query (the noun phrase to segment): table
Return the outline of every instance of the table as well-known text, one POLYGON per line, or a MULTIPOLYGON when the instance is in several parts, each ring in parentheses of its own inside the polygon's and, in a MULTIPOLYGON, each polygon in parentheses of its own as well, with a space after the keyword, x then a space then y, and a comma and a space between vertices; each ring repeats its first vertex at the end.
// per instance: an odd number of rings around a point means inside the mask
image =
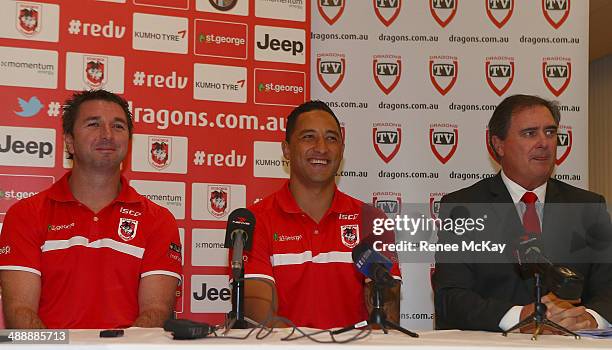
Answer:
MULTIPOLYGON (((612 339, 586 339, 576 340, 572 337, 541 335, 538 341, 532 341, 529 334, 511 334, 505 338, 499 333, 452 330, 419 332, 420 338, 411 338, 393 330, 388 336, 375 329, 367 338, 347 344, 318 344, 306 339, 286 342, 279 339, 289 334, 289 329, 277 329, 267 339, 256 340, 254 334, 247 340, 221 339, 212 337, 203 339, 178 341, 172 339, 171 335, 159 329, 131 328, 125 330, 125 336, 118 338, 99 338, 99 330, 70 330, 70 344, 40 345, 19 345, 18 349, 64 349, 68 348, 89 349, 116 349, 133 350, 181 348, 186 349, 226 350, 231 349, 247 349, 251 350, 272 348, 309 350, 337 348, 341 346, 346 349, 386 349, 399 346, 413 350, 445 349, 452 350, 477 350, 522 348, 539 349, 612 349, 612 339)), ((229 336, 244 336, 248 330, 231 330, 229 336)), ((330 337, 318 337, 323 340, 330 337)))

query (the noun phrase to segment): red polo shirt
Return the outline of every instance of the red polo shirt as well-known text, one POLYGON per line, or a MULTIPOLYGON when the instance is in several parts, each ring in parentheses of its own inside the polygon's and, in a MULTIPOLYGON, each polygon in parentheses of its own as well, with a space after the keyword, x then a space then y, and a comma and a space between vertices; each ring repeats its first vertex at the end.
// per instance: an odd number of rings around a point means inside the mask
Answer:
MULTIPOLYGON (((248 253, 245 265, 245 277, 263 277, 275 282, 278 295, 278 315, 288 318, 299 326, 323 329, 350 325, 367 319, 368 315, 364 300, 365 276, 356 269, 351 257, 352 250, 364 237, 371 235, 371 224, 362 219, 364 215, 364 203, 345 194, 336 189, 331 206, 318 224, 300 209, 291 193, 287 182, 279 191, 267 197, 249 208, 257 216, 252 250, 248 253)), ((391 273, 398 278, 401 276, 398 265, 394 263, 391 273)))
POLYGON ((41 276, 41 293, 38 315, 48 328, 119 328, 131 326, 139 314, 138 289, 141 278, 152 274, 164 274, 180 279, 181 269, 181 248, 176 221, 168 210, 140 195, 121 177, 121 192, 115 200, 96 214, 73 198, 68 184, 69 172, 50 188, 36 195, 18 202, 9 209, 4 221, 0 241, 0 270, 14 270, 30 272, 41 276))

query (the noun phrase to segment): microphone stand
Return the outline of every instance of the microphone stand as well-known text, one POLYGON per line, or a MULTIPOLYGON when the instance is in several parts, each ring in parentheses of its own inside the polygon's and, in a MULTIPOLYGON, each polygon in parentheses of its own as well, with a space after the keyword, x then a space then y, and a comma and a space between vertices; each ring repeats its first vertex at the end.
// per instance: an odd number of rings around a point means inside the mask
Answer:
POLYGON ((378 325, 383 330, 384 334, 388 334, 388 329, 394 329, 412 337, 418 337, 418 334, 406 329, 395 323, 387 319, 383 306, 384 306, 384 299, 383 286, 375 281, 373 281, 374 285, 373 286, 374 292, 372 296, 373 308, 369 315, 368 319, 331 332, 332 334, 336 335, 344 333, 354 329, 369 326, 378 325))
POLYGON ((545 304, 541 302, 542 292, 541 276, 539 272, 534 272, 535 284, 535 293, 536 298, 534 304, 534 312, 526 318, 501 334, 506 337, 508 333, 526 326, 533 325, 536 327, 530 340, 535 341, 542 332, 545 326, 548 326, 561 332, 562 335, 573 335, 576 339, 580 339, 579 335, 569 330, 554 322, 547 319, 546 314, 547 308, 545 304))
POLYGON ((229 322, 231 329, 245 329, 249 328, 250 324, 247 320, 244 319, 244 268, 242 268, 239 275, 234 277, 232 284, 232 309, 227 315, 229 322))

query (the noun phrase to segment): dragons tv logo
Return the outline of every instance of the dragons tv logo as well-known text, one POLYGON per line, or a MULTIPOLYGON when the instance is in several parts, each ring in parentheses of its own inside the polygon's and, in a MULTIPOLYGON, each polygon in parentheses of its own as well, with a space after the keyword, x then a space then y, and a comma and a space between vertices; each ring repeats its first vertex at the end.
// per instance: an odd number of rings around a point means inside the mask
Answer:
POLYGON ((543 14, 548 23, 555 29, 559 29, 567 19, 570 14, 570 0, 541 0, 543 14))
POLYGON ((485 0, 486 12, 488 17, 495 26, 500 29, 509 21, 513 14, 514 8, 514 0, 485 0))
POLYGON ((317 0, 317 5, 318 11, 321 16, 330 26, 335 24, 339 20, 343 13, 346 5, 345 0, 317 0))
POLYGON ((566 90, 570 83, 572 74, 572 66, 570 58, 560 57, 545 57, 542 61, 542 73, 544 82, 547 88, 557 97, 558 97, 566 90))
POLYGON ((372 202, 374 206, 382 211, 388 215, 397 215, 401 214, 402 200, 402 194, 397 192, 374 192, 372 196, 372 202))
POLYGON ((568 157, 571 151, 573 143, 573 137, 572 126, 560 125, 557 134, 557 156, 555 162, 557 166, 561 165, 568 157))
POLYGON ((329 93, 332 93, 342 82, 344 78, 346 69, 346 58, 344 54, 338 53, 319 53, 316 61, 317 69, 317 76, 320 83, 329 93))
POLYGON ((451 56, 430 56, 429 63, 429 73, 431 81, 437 91, 444 96, 452 89, 456 82, 458 77, 458 71, 459 65, 457 57, 451 56))
POLYGON ((459 134, 457 125, 446 123, 435 123, 430 125, 429 134, 430 147, 435 157, 443 164, 445 164, 452 158, 456 151, 458 146, 458 138, 459 134))
POLYGON ((389 163, 398 153, 400 149, 402 140, 402 128, 401 124, 395 123, 374 123, 372 131, 373 143, 374 148, 377 154, 385 163, 389 163))
POLYGON ((487 84, 498 96, 502 96, 510 87, 514 81, 515 69, 514 57, 496 56, 498 57, 487 57, 485 60, 485 71, 487 84))
POLYGON ((435 21, 443 28, 447 26, 453 19, 457 13, 458 5, 459 0, 429 0, 430 11, 435 21))
POLYGON ((378 19, 387 27, 388 27, 396 20, 400 13, 402 4, 402 0, 373 0, 373 4, 375 13, 378 19))
POLYGON ((388 95, 393 91, 400 81, 402 70, 402 61, 401 56, 395 55, 373 55, 373 75, 375 82, 382 92, 388 95))

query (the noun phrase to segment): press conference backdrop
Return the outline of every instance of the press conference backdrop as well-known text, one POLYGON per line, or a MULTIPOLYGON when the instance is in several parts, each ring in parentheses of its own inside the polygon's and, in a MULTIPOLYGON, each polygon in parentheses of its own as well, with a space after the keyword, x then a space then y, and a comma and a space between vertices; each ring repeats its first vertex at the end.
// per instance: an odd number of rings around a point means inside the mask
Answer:
MULTIPOLYGON (((312 24, 311 96, 331 103, 343 124, 346 136, 345 161, 339 184, 342 189, 365 201, 374 203, 390 214, 397 212, 401 203, 431 203, 430 214, 435 216, 436 204, 443 194, 462 188, 497 172, 499 168, 486 145, 486 126, 495 106, 506 96, 518 93, 534 94, 561 102, 562 120, 558 138, 556 177, 579 187, 588 187, 587 139, 588 93, 588 0, 366 0, 318 0, 311 4, 312 24)), ((402 264, 403 294, 401 309, 402 325, 414 329, 431 329, 433 308, 430 281, 430 264, 402 264)))
POLYGON ((227 268, 227 250, 223 248, 225 221, 232 210, 250 204, 279 187, 284 180, 261 177, 257 165, 267 154, 257 146, 282 139, 286 114, 309 96, 309 49, 310 15, 308 1, 279 2, 274 0, 168 0, 4 1, 0 2, 0 192, 0 222, 7 209, 19 199, 47 188, 71 166, 64 153, 60 114, 61 103, 75 90, 103 88, 125 95, 134 113, 135 132, 129 158, 123 165, 125 175, 139 192, 169 209, 178 221, 184 245, 184 279, 176 307, 181 316, 217 323, 230 308, 227 268))
MULTIPOLYGON (((71 167, 63 152, 59 106, 73 90, 102 87, 127 96, 135 115, 135 131, 130 159, 122 167, 136 189, 170 210, 178 220, 184 245, 185 279, 176 308, 182 316, 217 323, 230 308, 226 273, 227 251, 222 248, 225 221, 232 210, 250 204, 279 187, 288 176, 288 162, 283 160, 279 148, 288 111, 311 95, 329 102, 341 119, 346 140, 345 160, 338 178, 339 187, 365 201, 377 203, 391 215, 395 209, 391 202, 435 203, 442 194, 470 184, 498 169, 485 148, 486 120, 503 96, 521 91, 561 100, 564 118, 559 138, 557 176, 584 188, 587 184, 587 1, 553 0, 516 1, 442 0, 321 0, 307 1, 247 0, 114 0, 82 2, 79 6, 50 0, 37 2, 9 1, 0 3, 0 99, 3 105, 0 135, 1 213, 18 200, 46 188, 71 167)), ((402 325, 415 329, 432 329, 429 265, 403 265, 402 325)))

